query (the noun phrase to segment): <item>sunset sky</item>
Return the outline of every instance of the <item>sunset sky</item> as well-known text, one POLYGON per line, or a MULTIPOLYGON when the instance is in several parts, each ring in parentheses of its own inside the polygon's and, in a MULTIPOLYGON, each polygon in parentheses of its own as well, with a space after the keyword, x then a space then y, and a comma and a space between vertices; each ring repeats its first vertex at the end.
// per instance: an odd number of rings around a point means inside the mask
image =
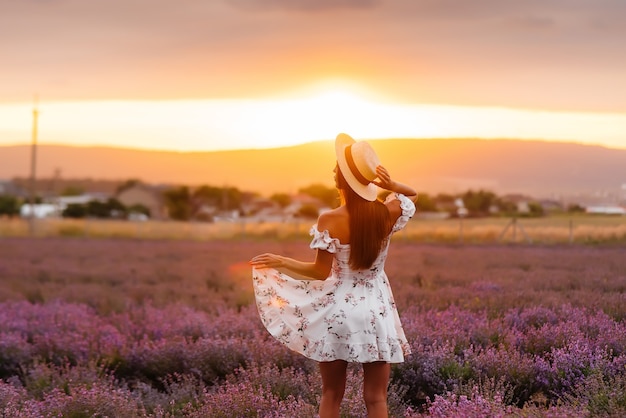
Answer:
POLYGON ((546 139, 626 147, 626 0, 237 0, 0 0, 0 145, 30 143, 34 96, 39 95, 39 142, 181 150, 205 150, 272 147, 333 138, 339 132, 348 132, 358 139, 460 137, 546 139))

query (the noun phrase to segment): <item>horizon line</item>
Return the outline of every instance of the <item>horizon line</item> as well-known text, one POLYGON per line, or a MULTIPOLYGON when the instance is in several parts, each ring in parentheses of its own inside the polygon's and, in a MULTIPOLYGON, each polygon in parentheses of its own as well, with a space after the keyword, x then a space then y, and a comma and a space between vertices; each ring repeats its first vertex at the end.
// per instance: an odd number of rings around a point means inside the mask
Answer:
MULTIPOLYGON (((172 148, 152 148, 137 146, 126 146, 106 144, 85 144, 66 142, 46 142, 38 141, 37 147, 46 146, 89 149, 98 148, 132 151, 160 152, 186 154, 193 153, 212 153, 246 151, 260 151, 292 148, 319 143, 331 142, 335 139, 318 139, 298 143, 279 146, 275 145, 264 147, 249 147, 222 149, 206 149, 184 150, 172 148)), ((487 137, 458 136, 450 137, 438 137, 395 137, 383 138, 379 137, 363 138, 354 138, 358 141, 444 141, 451 140, 480 141, 491 142, 502 141, 525 142, 539 142, 543 143, 576 145, 602 148, 622 151, 626 151, 626 144, 622 147, 598 143, 578 141, 571 139, 520 138, 510 137, 493 138, 487 137)), ((14 143, 0 143, 0 148, 19 147, 28 147, 33 146, 31 142, 25 141, 14 143)))

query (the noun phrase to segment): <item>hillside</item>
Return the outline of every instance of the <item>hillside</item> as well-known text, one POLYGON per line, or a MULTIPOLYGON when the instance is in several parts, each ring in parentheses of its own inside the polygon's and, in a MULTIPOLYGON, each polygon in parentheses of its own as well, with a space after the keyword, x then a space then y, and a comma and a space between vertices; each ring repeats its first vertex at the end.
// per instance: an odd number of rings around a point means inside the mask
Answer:
MULTIPOLYGON (((458 192, 473 188, 485 188, 501 193, 525 193, 537 196, 553 196, 608 193, 615 195, 623 193, 622 184, 626 183, 626 150, 568 143, 508 140, 452 139, 412 140, 390 139, 371 141, 384 163, 398 179, 414 185, 418 190, 428 192, 458 192)), ((333 142, 321 141, 297 146, 273 149, 183 153, 98 147, 90 148, 50 145, 39 145, 37 174, 38 178, 51 178, 58 169, 63 178, 82 178, 120 180, 135 178, 151 183, 232 186, 245 190, 269 194, 275 192, 294 192, 300 187, 316 183, 332 185, 334 161, 333 142)), ((29 176, 30 146, 0 146, 0 179, 29 176)))

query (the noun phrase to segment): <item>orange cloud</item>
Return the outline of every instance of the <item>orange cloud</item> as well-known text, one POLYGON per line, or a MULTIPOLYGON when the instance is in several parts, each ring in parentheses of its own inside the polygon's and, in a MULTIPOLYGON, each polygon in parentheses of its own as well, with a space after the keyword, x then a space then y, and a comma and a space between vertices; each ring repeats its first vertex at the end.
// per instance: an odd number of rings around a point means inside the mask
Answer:
POLYGON ((282 93, 328 78, 349 78, 408 103, 519 107, 538 109, 624 112, 626 108, 626 96, 615 93, 626 90, 626 56, 623 52, 625 2, 599 0, 592 2, 553 1, 451 0, 424 1, 406 0, 218 0, 207 2, 173 2, 169 0, 86 2, 82 0, 0 2, 0 50, 2 54, 1 101, 28 101, 36 91, 45 99, 163 99, 264 97, 282 93))

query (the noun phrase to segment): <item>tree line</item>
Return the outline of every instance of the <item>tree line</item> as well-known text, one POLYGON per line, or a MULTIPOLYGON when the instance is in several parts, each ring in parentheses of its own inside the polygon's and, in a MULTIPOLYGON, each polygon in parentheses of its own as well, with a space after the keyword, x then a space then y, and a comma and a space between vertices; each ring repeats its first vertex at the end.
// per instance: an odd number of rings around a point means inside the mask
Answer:
MULTIPOLYGON (((244 213, 244 206, 260 196, 255 193, 242 191, 235 187, 223 187, 204 185, 193 188, 183 185, 166 188, 160 193, 169 218, 176 220, 211 220, 213 215, 206 211, 206 207, 218 212, 235 211, 244 217, 255 213, 244 213)), ((464 208, 463 214, 470 217, 501 216, 544 216, 544 209, 540 203, 533 201, 527 201, 525 210, 521 211, 517 202, 488 190, 470 190, 457 194, 437 194, 419 193, 415 203, 419 212, 448 212, 451 217, 459 216, 459 206, 464 208)), ((62 217, 77 218, 127 218, 130 213, 151 215, 149 208, 140 204, 126 206, 113 196, 104 201, 95 199, 83 204, 69 204, 61 213, 62 217)), ((319 200, 324 207, 333 208, 339 206, 339 196, 336 189, 322 184, 314 184, 298 189, 298 194, 307 195, 319 200)), ((19 216, 21 205, 28 202, 22 198, 8 194, 0 195, 0 216, 19 216)), ((286 193, 274 193, 268 200, 283 210, 293 203, 293 196, 286 193)), ((305 204, 298 211, 297 216, 313 218, 318 217, 318 206, 305 204)), ((61 196, 74 196, 84 194, 82 188, 69 185, 61 192, 61 196)), ((117 187, 116 195, 127 188, 137 185, 140 180, 128 180, 117 187)), ((570 212, 580 212, 585 210, 578 205, 570 205, 564 210, 570 212)), ((34 203, 42 203, 41 197, 37 197, 34 203)))
MULTIPOLYGON (((244 210, 244 206, 260 196, 255 193, 242 191, 235 187, 220 187, 204 185, 192 190, 187 185, 167 190, 163 194, 164 200, 170 218, 178 220, 209 220, 210 215, 203 212, 204 208, 210 207, 219 212, 236 211, 242 216, 254 215, 259 207, 251 209, 247 214, 244 210)), ((337 207, 339 203, 337 190, 320 184, 315 184, 298 189, 298 193, 310 196, 317 199, 325 206, 332 208, 337 207)), ((286 193, 276 193, 269 196, 269 201, 282 209, 288 208, 293 202, 293 196, 286 193)), ((308 218, 315 218, 320 214, 317 206, 310 204, 304 204, 296 211, 296 216, 308 218)))

